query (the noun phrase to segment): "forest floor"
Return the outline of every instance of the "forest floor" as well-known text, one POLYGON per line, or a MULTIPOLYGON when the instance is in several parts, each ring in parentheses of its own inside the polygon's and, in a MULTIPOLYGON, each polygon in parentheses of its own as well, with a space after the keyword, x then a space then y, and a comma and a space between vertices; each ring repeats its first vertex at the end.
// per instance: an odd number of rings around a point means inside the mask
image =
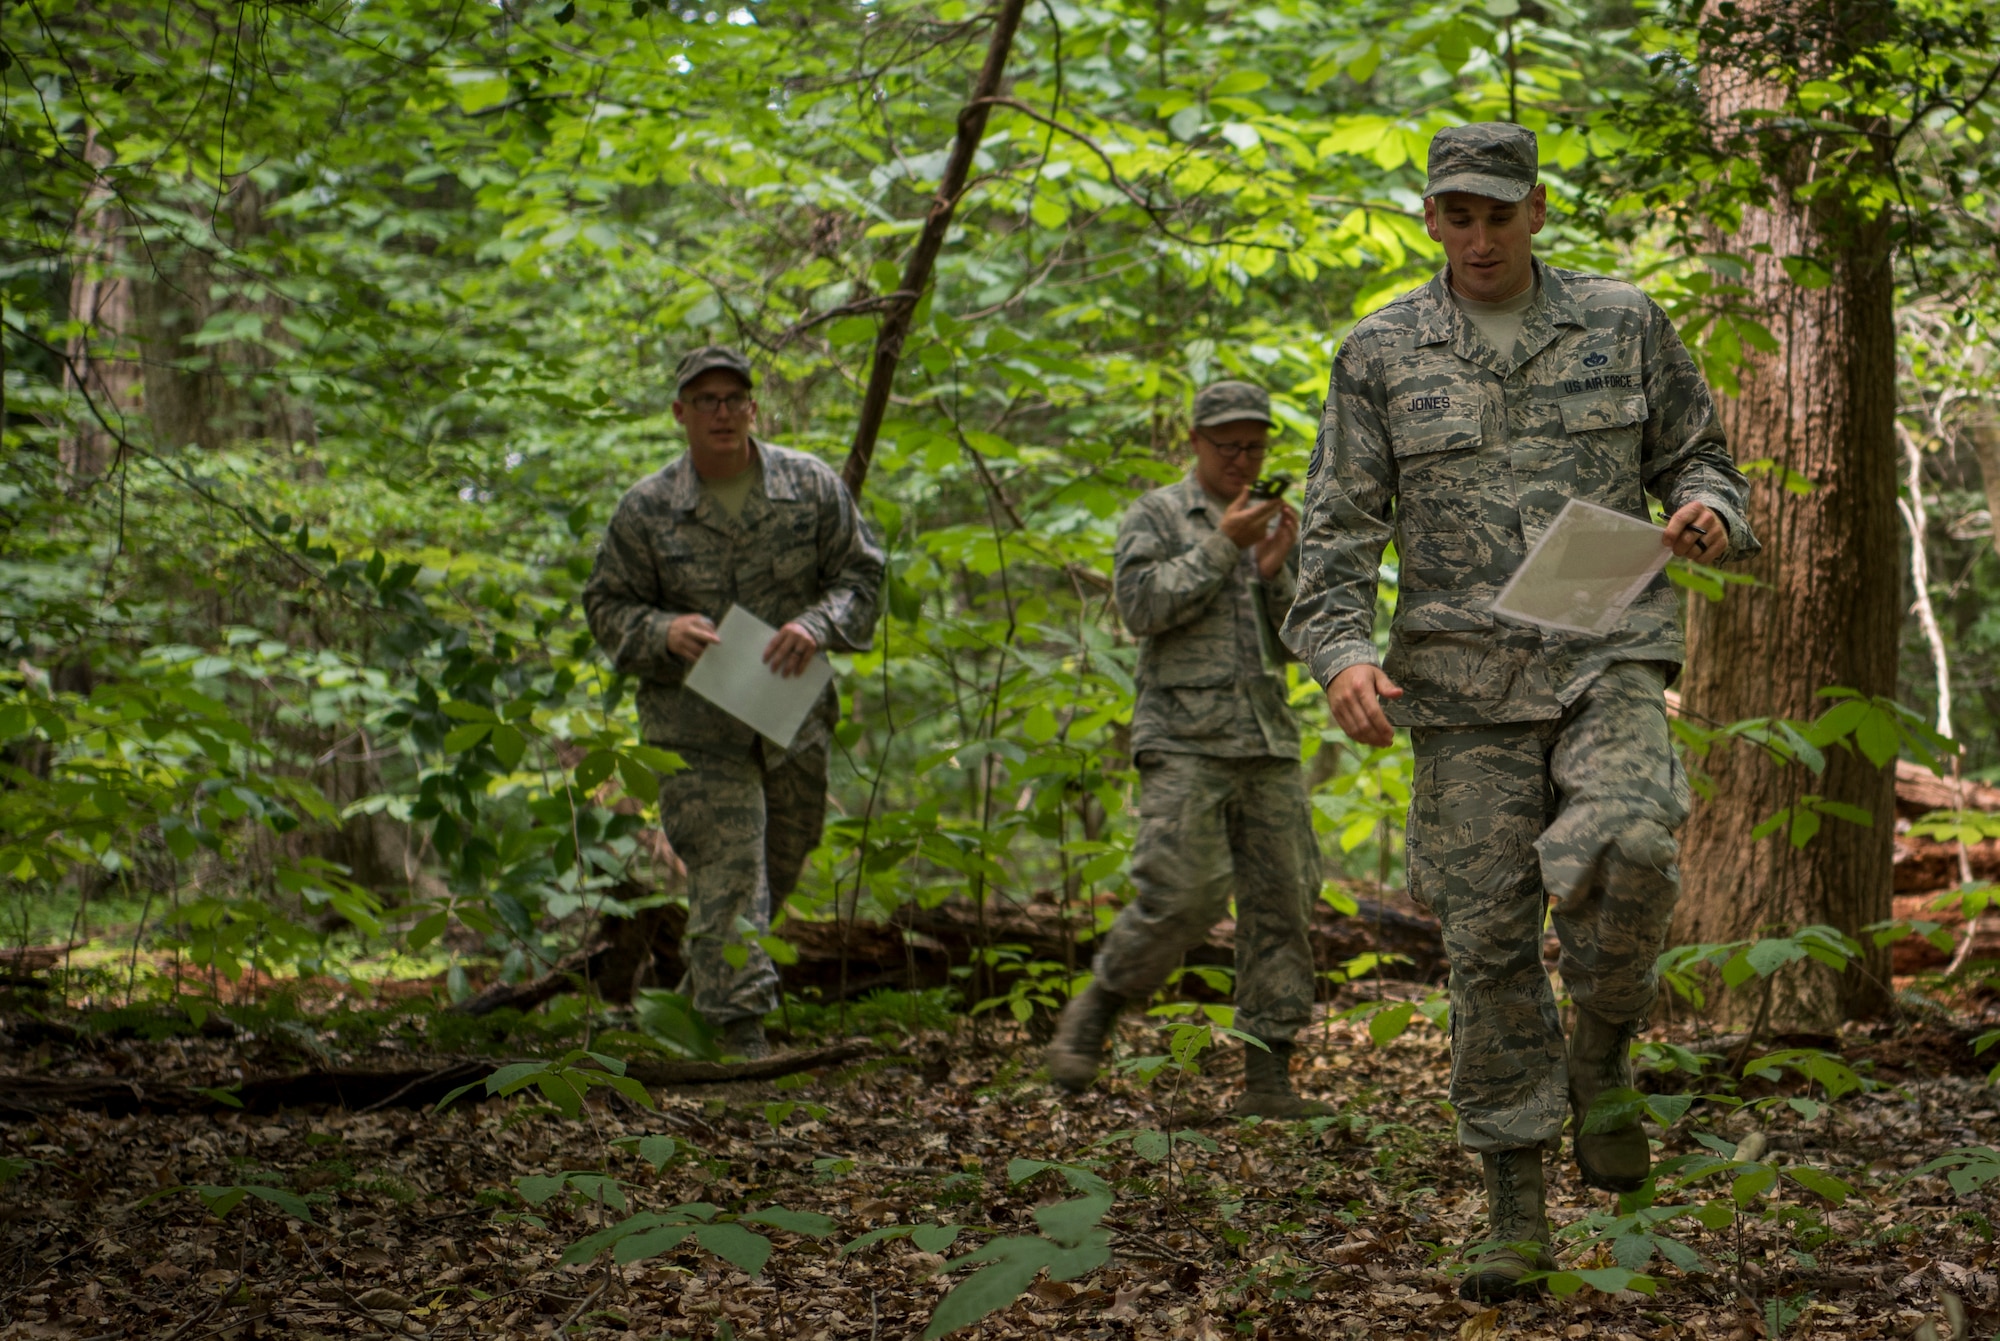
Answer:
MULTIPOLYGON (((1299 1124, 1243 1123, 1225 1115, 1240 1063, 1225 1051, 1200 1076, 1112 1077, 1092 1096, 1069 1099, 1034 1079, 1032 1044, 981 1041, 968 1028, 889 1040, 882 1058, 786 1089, 752 1084, 656 1092, 657 1110, 598 1096, 574 1122, 525 1096, 421 1110, 115 1117, 81 1111, 0 1126, 0 1154, 16 1176, 0 1193, 0 1338, 501 1337, 905 1338, 918 1336, 956 1276, 906 1238, 841 1255, 838 1246, 885 1224, 963 1224, 953 1256, 990 1234, 1034 1232, 1033 1208, 1071 1194, 1051 1173, 1010 1184, 1011 1160, 1088 1161, 1115 1187, 1110 1264, 1070 1283, 1045 1280, 965 1336, 1131 1338, 1491 1336, 1729 1341, 1761 1336, 1910 1337, 1950 1289, 1966 1301, 1978 1338, 2000 1325, 1991 1198, 1909 1170, 1954 1148, 2000 1141, 2000 1111, 1960 1031, 1935 1023, 1878 1038, 1857 1030, 1839 1041, 1848 1061, 1881 1086, 1806 1116, 1782 1102, 1760 1114, 1698 1106, 1666 1133, 1667 1154, 1696 1150, 1698 1120, 1713 1142, 1763 1132, 1771 1168, 1822 1165, 1857 1189, 1838 1207, 1782 1176, 1729 1227, 1710 1231, 1685 1218, 1661 1228, 1700 1254, 1700 1271, 1652 1265, 1657 1294, 1581 1292, 1484 1308, 1457 1299, 1450 1250, 1476 1232, 1478 1167, 1451 1139, 1443 1039, 1423 1025, 1378 1048, 1359 1025, 1318 1026, 1301 1040, 1300 1088, 1339 1106, 1340 1117, 1299 1124), (825 1239, 772 1231, 776 1250, 754 1278, 687 1242, 650 1261, 560 1266, 562 1250, 618 1214, 558 1195, 531 1212, 514 1180, 568 1170, 614 1172, 637 1209, 696 1202, 823 1213, 839 1226, 825 1239), (277 1186, 311 1198, 311 1224, 253 1196, 217 1220, 185 1186, 277 1186), (1202 1134, 1177 1146, 1171 1171, 1110 1136, 1148 1128, 1202 1134), (658 1170, 612 1141, 662 1132, 699 1150, 658 1170)), ((264 1041, 240 1038, 97 1041, 10 1055, 9 1071, 227 1084, 281 1060, 264 1041)), ((1558 1231, 1611 1202, 1581 1187, 1566 1156, 1549 1160, 1558 1231)), ((422 1041, 389 1036, 340 1059, 408 1066, 422 1041)), ((1129 1022, 1122 1050, 1160 1052, 1151 1022, 1129 1022)), ((1563 1250, 1570 1267, 1611 1266, 1602 1247, 1563 1250)), ((1693 1199, 1728 1196, 1727 1177, 1693 1199)))

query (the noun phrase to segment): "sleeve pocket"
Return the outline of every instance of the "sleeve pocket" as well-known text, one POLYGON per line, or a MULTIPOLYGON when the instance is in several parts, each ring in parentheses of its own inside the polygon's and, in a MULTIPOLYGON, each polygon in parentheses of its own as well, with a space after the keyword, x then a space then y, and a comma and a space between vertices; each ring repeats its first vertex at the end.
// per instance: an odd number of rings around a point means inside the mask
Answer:
POLYGON ((1641 423, 1646 419, 1648 410, 1646 399, 1642 394, 1610 395, 1598 392, 1562 398, 1558 403, 1565 431, 1572 434, 1624 427, 1641 423))

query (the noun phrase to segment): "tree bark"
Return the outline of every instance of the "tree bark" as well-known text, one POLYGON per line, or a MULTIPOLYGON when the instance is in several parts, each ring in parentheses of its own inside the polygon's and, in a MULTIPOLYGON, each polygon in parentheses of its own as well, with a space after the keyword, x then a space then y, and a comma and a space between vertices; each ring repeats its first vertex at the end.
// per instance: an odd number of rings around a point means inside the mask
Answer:
POLYGON ((1996 553, 2000 553, 2000 412, 1983 409, 1967 425, 1966 435, 1971 441, 1979 468, 1991 526, 1989 538, 1996 553))
MULTIPOLYGON (((1739 397, 1723 399, 1719 415, 1739 461, 1773 461, 1752 490, 1751 522, 1766 548, 1747 568, 1759 586, 1734 588, 1723 602, 1691 601, 1684 703, 1696 719, 1722 723, 1763 715, 1810 719, 1829 706, 1815 691, 1842 685, 1872 696, 1895 694, 1903 575, 1897 524, 1893 288, 1888 218, 1861 216, 1831 189, 1804 203, 1796 193, 1825 168, 1823 138, 1805 129, 1766 153, 1770 203, 1744 211, 1740 229, 1716 244, 1748 260, 1749 301, 1779 341, 1778 351, 1749 357, 1739 397), (1793 282, 1782 262, 1811 256, 1831 268, 1831 282, 1815 288, 1793 282), (1813 485, 1803 497, 1782 487, 1790 470, 1813 485)), ((1682 837, 1684 895, 1673 930, 1678 943, 1729 941, 1823 922, 1851 935, 1891 913, 1894 773, 1842 748, 1830 751, 1823 776, 1773 763, 1756 750, 1738 745, 1708 757, 1716 794, 1696 810, 1682 837), (1830 819, 1809 845, 1795 850, 1783 834, 1753 842, 1751 829, 1807 792, 1861 807, 1877 817, 1872 828, 1830 819)), ((1782 971, 1772 998, 1771 1028, 1829 1031, 1842 1020, 1876 1013, 1887 1003, 1887 954, 1864 939, 1863 963, 1837 975, 1809 962, 1782 971)), ((1784 92, 1763 81, 1738 51, 1712 51, 1706 102, 1714 125, 1735 124, 1743 113, 1781 105, 1784 92)), ((1879 0, 1863 0, 1781 18, 1786 40, 1823 42, 1822 53, 1874 26, 1879 0)), ((1718 1014, 1748 1020, 1758 1004, 1747 992, 1743 1000, 1715 997, 1718 1014)))
POLYGON ((875 344, 873 361, 850 452, 842 476, 851 495, 860 498, 889 401, 900 355, 916 306, 931 281, 935 263, 966 182, 990 112, 990 100, 997 94, 1026 0, 1000 0, 984 64, 970 99, 960 110, 952 150, 917 243, 907 263, 897 293, 889 295, 875 344))
MULTIPOLYGON (((141 384, 140 364, 129 345, 136 331, 133 279, 125 272, 122 243, 125 222, 124 211, 112 201, 111 187, 101 177, 91 188, 78 216, 73 245, 68 315, 85 328, 66 343, 65 389, 87 396, 96 406, 96 413, 86 407, 75 416, 73 430, 59 442, 58 457, 69 488, 82 489, 106 472, 115 458, 118 445, 97 417, 116 425, 137 406, 141 384)), ((98 169, 110 166, 111 155, 97 143, 94 132, 87 134, 82 156, 98 169)))

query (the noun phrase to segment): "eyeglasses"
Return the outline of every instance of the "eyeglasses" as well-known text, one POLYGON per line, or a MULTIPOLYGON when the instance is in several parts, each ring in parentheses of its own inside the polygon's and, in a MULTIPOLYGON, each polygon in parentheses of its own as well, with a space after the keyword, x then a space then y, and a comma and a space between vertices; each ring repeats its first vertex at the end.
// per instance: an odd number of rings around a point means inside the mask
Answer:
POLYGON ((743 413, 751 406, 753 399, 748 393, 736 393, 728 396, 718 396, 711 394, 702 394, 691 397, 687 403, 696 414, 711 415, 721 408, 733 416, 743 413))
POLYGON ((1204 433, 1199 435, 1224 459, 1235 459, 1241 457, 1261 457, 1267 450, 1267 442, 1258 440, 1231 441, 1227 442, 1216 439, 1204 433))

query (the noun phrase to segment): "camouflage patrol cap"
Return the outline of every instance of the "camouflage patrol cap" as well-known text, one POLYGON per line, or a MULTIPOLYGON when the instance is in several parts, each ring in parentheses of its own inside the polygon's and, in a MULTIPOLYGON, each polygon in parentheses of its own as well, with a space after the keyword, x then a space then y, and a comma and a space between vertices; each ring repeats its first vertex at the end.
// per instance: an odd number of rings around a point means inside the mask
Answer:
POLYGON ((1443 129, 1433 138, 1429 150, 1426 199, 1450 192, 1462 192, 1512 203, 1526 198, 1538 179, 1538 145, 1534 132, 1513 123, 1484 122, 1443 129))
POLYGON ((733 373, 741 378, 747 387, 755 387, 754 379, 750 363, 743 355, 734 349, 717 345, 707 345, 689 352, 681 359, 676 372, 676 393, 707 371, 722 370, 733 373))
POLYGON ((1264 389, 1248 382, 1226 379, 1201 388, 1194 398, 1193 423, 1196 428, 1253 420, 1271 423, 1269 396, 1264 389))

